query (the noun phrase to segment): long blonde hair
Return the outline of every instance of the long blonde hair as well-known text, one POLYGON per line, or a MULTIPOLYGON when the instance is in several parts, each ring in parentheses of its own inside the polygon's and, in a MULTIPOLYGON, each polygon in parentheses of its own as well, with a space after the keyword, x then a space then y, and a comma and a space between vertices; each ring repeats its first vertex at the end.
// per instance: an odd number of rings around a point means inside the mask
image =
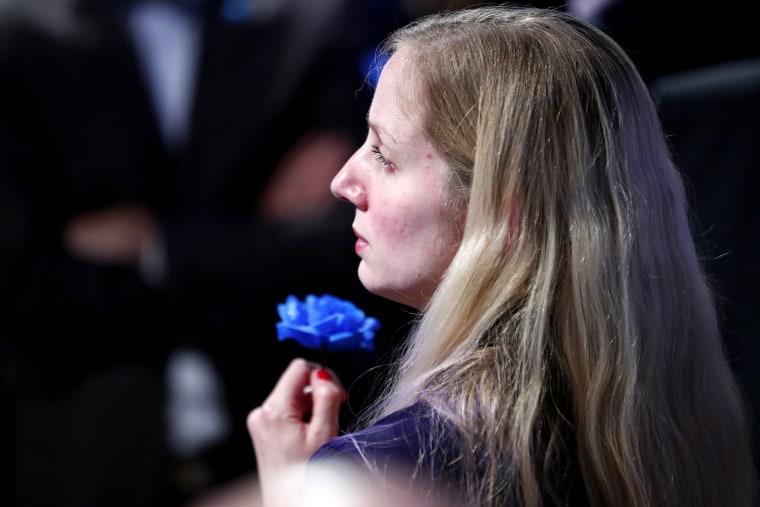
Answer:
POLYGON ((629 59, 617 44, 589 24, 558 11, 501 6, 461 10, 425 17, 391 35, 388 52, 402 52, 414 62, 409 77, 418 94, 407 106, 421 108, 427 136, 451 166, 451 201, 465 203, 467 215, 461 245, 444 279, 406 341, 397 374, 372 414, 375 419, 421 398, 459 429, 467 495, 474 505, 541 505, 549 500, 559 502, 568 460, 576 464, 591 505, 638 506, 749 506, 753 503, 754 473, 742 400, 726 361, 711 297, 691 238, 682 181, 672 162, 649 92, 629 59))

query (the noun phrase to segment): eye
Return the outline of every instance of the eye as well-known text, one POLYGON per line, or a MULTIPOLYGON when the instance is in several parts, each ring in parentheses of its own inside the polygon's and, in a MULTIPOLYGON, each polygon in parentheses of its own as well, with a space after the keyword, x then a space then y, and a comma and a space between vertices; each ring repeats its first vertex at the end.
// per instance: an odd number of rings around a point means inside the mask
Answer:
POLYGON ((380 150, 379 146, 372 146, 372 152, 375 156, 375 159, 381 164, 382 168, 386 170, 390 170, 393 168, 393 164, 387 160, 380 150))

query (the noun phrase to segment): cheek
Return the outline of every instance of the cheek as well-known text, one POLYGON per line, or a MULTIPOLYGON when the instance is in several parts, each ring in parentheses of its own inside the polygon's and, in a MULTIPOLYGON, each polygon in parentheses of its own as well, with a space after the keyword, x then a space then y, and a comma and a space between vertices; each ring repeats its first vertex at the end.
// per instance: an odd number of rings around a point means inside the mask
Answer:
POLYGON ((395 212, 380 213, 376 216, 375 231, 382 240, 378 251, 397 276, 406 278, 408 283, 414 284, 422 280, 428 282, 438 280, 442 272, 449 264, 456 248, 450 231, 451 221, 445 218, 443 212, 432 203, 424 203, 419 200, 416 206, 401 206, 397 203, 386 208, 395 212))
POLYGON ((419 215, 419 211, 412 206, 396 202, 387 201, 381 202, 375 217, 374 229, 376 233, 381 235, 384 241, 388 247, 396 249, 403 249, 408 248, 410 242, 424 234, 424 229, 426 220, 419 215))

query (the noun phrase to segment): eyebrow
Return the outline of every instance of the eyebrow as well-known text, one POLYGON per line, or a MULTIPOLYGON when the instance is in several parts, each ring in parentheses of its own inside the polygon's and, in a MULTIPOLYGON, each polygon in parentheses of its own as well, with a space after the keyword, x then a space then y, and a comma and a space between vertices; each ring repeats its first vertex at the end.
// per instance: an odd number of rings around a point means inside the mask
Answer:
POLYGON ((367 123, 369 128, 378 134, 380 138, 387 137, 396 144, 398 144, 398 142, 392 134, 388 130, 384 128, 380 125, 374 122, 369 119, 369 115, 367 115, 367 123))

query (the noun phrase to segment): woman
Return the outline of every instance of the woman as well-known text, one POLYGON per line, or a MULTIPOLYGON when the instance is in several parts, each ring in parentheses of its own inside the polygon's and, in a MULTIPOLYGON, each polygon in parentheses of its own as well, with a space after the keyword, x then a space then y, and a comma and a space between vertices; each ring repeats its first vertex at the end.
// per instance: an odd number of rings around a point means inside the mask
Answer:
POLYGON ((703 277, 690 233, 682 181, 674 168, 648 90, 621 48, 592 26, 561 12, 524 8, 484 7, 429 16, 393 34, 370 112, 368 139, 333 179, 332 192, 354 205, 360 280, 369 291, 420 310, 420 316, 401 353, 396 375, 360 429, 337 438, 336 415, 346 393, 332 375, 298 359, 291 364, 265 403, 250 413, 247 423, 254 443, 265 506, 284 504, 297 488, 277 489, 276 476, 290 466, 316 465, 337 457, 357 463, 374 477, 412 480, 411 492, 434 490, 442 500, 461 493, 454 503, 480 506, 571 504, 630 506, 752 506, 755 480, 742 403, 723 351, 710 293, 703 277))

